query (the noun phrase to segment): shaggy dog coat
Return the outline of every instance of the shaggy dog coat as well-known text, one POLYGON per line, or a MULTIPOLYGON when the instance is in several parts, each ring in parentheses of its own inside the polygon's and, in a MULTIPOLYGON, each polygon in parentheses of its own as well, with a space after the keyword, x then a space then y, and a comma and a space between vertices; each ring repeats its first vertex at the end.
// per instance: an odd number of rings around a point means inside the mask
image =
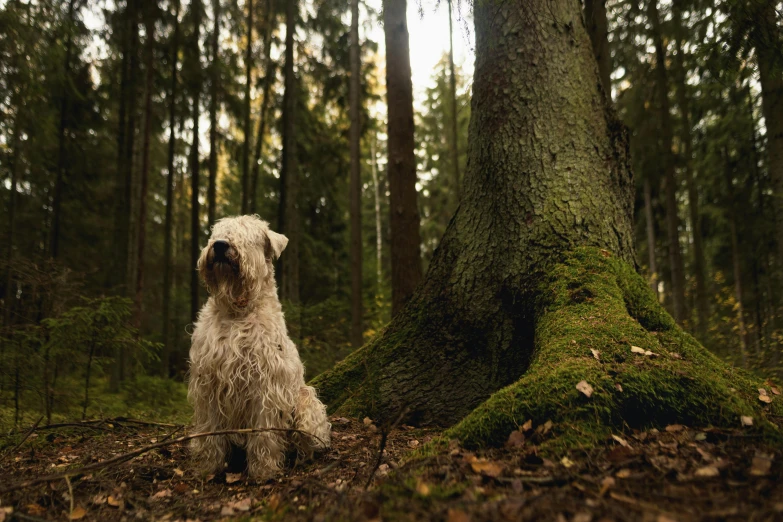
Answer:
POLYGON ((304 369, 296 347, 288 336, 274 278, 273 260, 280 256, 288 241, 286 237, 270 230, 268 224, 254 215, 220 219, 213 228, 211 237, 198 260, 198 271, 211 296, 199 314, 192 337, 188 398, 194 409, 194 432, 202 432, 246 428, 294 428, 313 435, 309 436, 298 433, 289 436, 284 432, 269 432, 245 435, 215 436, 193 439, 191 448, 203 472, 214 473, 223 468, 232 446, 245 448, 248 476, 258 479, 272 478, 282 467, 287 440, 292 440, 300 453, 309 454, 330 444, 330 429, 324 405, 319 401, 313 388, 304 383, 304 369))

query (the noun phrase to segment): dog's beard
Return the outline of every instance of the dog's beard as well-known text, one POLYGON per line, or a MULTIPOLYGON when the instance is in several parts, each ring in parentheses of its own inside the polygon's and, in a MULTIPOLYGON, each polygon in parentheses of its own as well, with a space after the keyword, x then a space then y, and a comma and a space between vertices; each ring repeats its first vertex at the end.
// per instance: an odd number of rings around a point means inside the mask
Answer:
POLYGON ((243 283, 242 278, 238 264, 233 262, 217 262, 207 266, 206 275, 205 279, 210 293, 217 299, 226 301, 230 303, 234 303, 244 298, 243 283))

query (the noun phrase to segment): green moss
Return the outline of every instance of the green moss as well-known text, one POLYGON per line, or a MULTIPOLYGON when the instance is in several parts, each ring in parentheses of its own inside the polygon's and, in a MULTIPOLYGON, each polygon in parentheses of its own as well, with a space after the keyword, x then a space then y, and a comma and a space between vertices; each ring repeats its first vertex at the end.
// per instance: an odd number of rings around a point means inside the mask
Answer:
POLYGON ((539 424, 552 419, 556 436, 547 444, 552 449, 594 445, 612 432, 633 428, 661 427, 671 423, 705 426, 739 427, 741 415, 753 416, 755 429, 771 439, 781 440, 777 428, 766 420, 768 413, 780 414, 783 410, 779 400, 766 407, 758 399, 758 388, 765 386, 761 380, 720 360, 679 328, 658 303, 644 281, 629 265, 596 248, 577 249, 549 271, 540 288, 535 331, 535 352, 529 369, 517 382, 497 392, 462 421, 444 434, 445 439, 456 438, 469 447, 503 444, 510 432, 529 419, 539 424), (575 385, 585 379, 594 390, 590 398, 577 390, 575 385), (633 353, 631 347, 638 347, 655 355, 633 353))

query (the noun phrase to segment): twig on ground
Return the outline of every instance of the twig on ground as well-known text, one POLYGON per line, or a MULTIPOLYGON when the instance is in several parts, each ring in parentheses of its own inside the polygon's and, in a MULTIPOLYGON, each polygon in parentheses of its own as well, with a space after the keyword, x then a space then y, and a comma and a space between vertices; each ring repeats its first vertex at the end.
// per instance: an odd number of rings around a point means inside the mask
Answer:
MULTIPOLYGON (((43 426, 38 426, 40 418, 30 433, 34 431, 41 431, 69 427, 85 428, 106 431, 111 431, 112 428, 108 428, 101 425, 110 423, 121 424, 134 424, 144 426, 163 427, 176 428, 185 426, 180 424, 162 423, 147 421, 124 417, 120 417, 97 419, 85 421, 50 424, 43 426)), ((21 433, 19 431, 4 435, 2 437, 8 437, 21 433)))
POLYGON ((9 455, 13 453, 22 446, 22 445, 30 436, 35 430, 44 417, 45 416, 41 416, 33 425, 27 432, 19 443, 13 448, 11 450, 0 457, 0 463, 9 455))
POLYGON ((162 439, 158 442, 163 442, 170 439, 171 437, 183 429, 184 429, 184 424, 183 426, 179 426, 172 431, 162 439))
POLYGON ((106 419, 106 421, 111 422, 126 423, 130 423, 142 425, 147 426, 154 426, 176 428, 180 428, 185 426, 181 424, 164 423, 154 422, 124 417, 116 417, 111 419, 106 419))
POLYGON ((66 475, 64 478, 68 488, 69 492, 70 508, 69 515, 69 519, 72 518, 74 510, 74 497, 72 484, 69 476, 66 475))
POLYGON ((247 428, 243 429, 223 430, 186 435, 173 440, 163 441, 139 448, 133 451, 122 454, 109 459, 57 474, 40 477, 24 481, 5 487, 0 488, 0 494, 27 488, 38 484, 60 480, 66 477, 72 477, 125 462, 145 453, 159 448, 181 443, 194 439, 212 436, 274 432, 299 433, 309 436, 319 441, 322 445, 326 446, 326 442, 315 435, 301 430, 290 428, 247 428))
POLYGON ((364 487, 365 492, 368 489, 375 475, 381 464, 383 454, 387 441, 389 433, 395 429, 409 411, 407 406, 400 414, 395 422, 389 426, 387 423, 382 429, 377 459, 369 475, 364 487))

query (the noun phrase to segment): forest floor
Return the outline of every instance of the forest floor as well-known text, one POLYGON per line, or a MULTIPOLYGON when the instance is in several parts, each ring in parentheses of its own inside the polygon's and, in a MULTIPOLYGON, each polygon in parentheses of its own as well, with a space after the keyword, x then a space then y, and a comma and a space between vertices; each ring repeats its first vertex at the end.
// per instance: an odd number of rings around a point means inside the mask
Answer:
MULTIPOLYGON (((554 461, 542 455, 538 446, 550 436, 551 423, 538 426, 527 424, 513 434, 504 448, 470 452, 455 443, 429 456, 409 458, 438 433, 402 425, 386 433, 370 422, 334 417, 332 449, 308 463, 289 465, 281 477, 261 484, 249 481, 241 474, 222 474, 202 478, 195 472, 185 444, 175 444, 147 452, 127 462, 65 480, 53 480, 0 495, 0 521, 17 520, 194 520, 443 520, 448 522, 522 520, 550 520, 559 522, 740 520, 745 521, 783 520, 783 468, 780 449, 762 447, 755 438, 736 432, 692 429, 677 425, 613 438, 600 447, 589 451, 573 451, 554 461)), ((27 480, 77 468, 183 435, 185 427, 145 425, 119 420, 84 426, 43 429, 0 439, 0 491, 27 480)))

